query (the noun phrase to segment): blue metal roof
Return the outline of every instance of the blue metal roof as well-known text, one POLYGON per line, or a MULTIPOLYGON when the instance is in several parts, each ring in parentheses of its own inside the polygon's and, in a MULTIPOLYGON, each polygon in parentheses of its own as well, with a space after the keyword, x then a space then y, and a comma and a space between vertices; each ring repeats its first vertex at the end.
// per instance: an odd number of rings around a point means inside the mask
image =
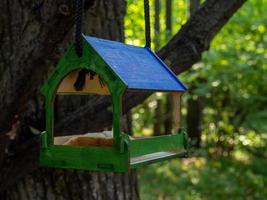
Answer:
POLYGON ((101 39, 93 37, 84 36, 87 42, 92 46, 111 68, 121 79, 125 83, 129 89, 153 90, 164 91, 184 91, 187 89, 183 84, 169 68, 148 48, 140 47, 129 45, 119 42, 101 39))

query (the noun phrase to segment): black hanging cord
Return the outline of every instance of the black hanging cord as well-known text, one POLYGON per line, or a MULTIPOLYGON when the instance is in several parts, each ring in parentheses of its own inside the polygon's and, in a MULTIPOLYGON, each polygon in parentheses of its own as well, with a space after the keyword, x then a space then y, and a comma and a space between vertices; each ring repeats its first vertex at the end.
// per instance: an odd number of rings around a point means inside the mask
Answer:
POLYGON ((75 25, 76 23, 75 30, 75 47, 76 53, 78 57, 82 57, 83 48, 82 47, 82 24, 83 6, 83 0, 75 0, 75 25))
POLYGON ((144 0, 144 6, 145 22, 145 31, 146 43, 146 47, 151 48, 151 35, 150 20, 150 11, 149 0, 144 0))
MULTIPOLYGON (((82 41, 82 24, 83 6, 83 0, 75 0, 75 50, 78 57, 82 57, 83 52, 82 41)), ((74 84, 74 88, 78 91, 81 91, 84 87, 86 79, 86 75, 90 72, 87 71, 89 70, 83 69, 79 71, 78 76, 74 84)))

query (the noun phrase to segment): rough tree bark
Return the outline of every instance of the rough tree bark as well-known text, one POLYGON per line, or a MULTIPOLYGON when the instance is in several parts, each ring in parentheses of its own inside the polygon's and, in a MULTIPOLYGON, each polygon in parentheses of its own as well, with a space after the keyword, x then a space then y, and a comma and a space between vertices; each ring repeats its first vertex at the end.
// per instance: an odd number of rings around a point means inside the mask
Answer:
MULTIPOLYGON (((2 163, 1 171, 9 171, 10 173, 1 176, 0 187, 0 199, 23 199, 27 200, 50 199, 135 199, 139 199, 138 192, 136 171, 124 174, 106 173, 93 173, 71 170, 61 170, 55 169, 39 168, 28 174, 21 174, 21 178, 15 185, 11 179, 17 175, 12 164, 20 164, 21 166, 32 165, 32 161, 27 163, 27 156, 31 154, 38 156, 38 151, 26 152, 26 155, 20 155, 16 163, 7 162, 16 154, 14 147, 17 143, 24 142, 20 140, 22 136, 26 137, 25 132, 29 132, 28 139, 31 138, 30 130, 17 130, 13 133, 18 135, 14 135, 15 141, 10 141, 8 146, 5 146, 6 158, 2 163), (12 184, 12 187, 6 187, 12 184), (13 176, 10 176, 12 172, 13 176)), ((115 3, 110 0, 98 0, 85 16, 85 28, 84 32, 106 38, 110 38, 114 40, 123 41, 124 37, 123 24, 123 19, 125 12, 125 4, 124 0, 119 0, 115 3)), ((86 99, 80 97, 72 98, 63 98, 57 99, 57 104, 62 106, 56 111, 59 116, 64 116, 66 112, 84 104, 86 99)), ((30 105, 32 112, 27 111, 25 115, 20 117, 20 124, 19 128, 26 126, 25 119, 31 115, 37 115, 43 102, 37 99, 35 102, 36 107, 30 105)), ((84 129, 88 119, 87 118, 80 119, 79 128, 84 129)), ((62 45, 66 46, 71 37, 71 30, 70 33, 66 33, 69 37, 66 41, 62 41, 62 45)), ((22 34, 25 37, 32 37, 32 32, 22 34)), ((69 12, 67 7, 62 7, 64 13, 69 12)), ((33 29, 41 25, 37 22, 33 25, 33 29)), ((31 48, 34 49, 34 42, 25 49, 31 48)), ((41 30, 37 30, 36 36, 42 34, 41 30)), ((13 46, 18 45, 19 42, 14 42, 13 46)), ((10 9, 10 4, 6 4, 7 8, 10 9)), ((76 124, 69 125, 75 128, 76 124)), ((40 95, 37 91, 34 95, 40 95)), ((39 165, 36 161, 33 165, 39 165)), ((4 49, 0 52, 4 54, 4 49)), ((18 10, 23 8, 17 7, 18 10)), ((11 22, 10 26, 14 25, 11 22)), ((31 21, 25 23, 31 23, 31 21)), ((59 38, 57 40, 63 40, 59 38)), ((39 73, 45 73, 43 71, 39 73)))
MULTIPOLYGON (((70 32, 73 25, 73 16, 72 1, 62 0, 49 0, 45 1, 27 0, 6 0, 0 2, 0 13, 4 13, 0 16, 0 38, 1 42, 0 53, 1 59, 0 70, 1 74, 0 83, 0 107, 1 111, 0 120, 0 169, 1 189, 13 183, 17 180, 37 167, 38 159, 38 137, 30 136, 16 144, 11 154, 6 152, 6 146, 12 135, 17 133, 16 128, 20 119, 20 115, 26 111, 30 101, 35 95, 40 85, 45 78, 49 67, 56 62, 70 37, 70 32), (8 132, 10 137, 5 136, 8 132), (12 176, 12 180, 8 177, 12 176)), ((171 66, 176 74, 178 74, 190 68, 193 64, 201 59, 201 53, 209 48, 209 45, 212 39, 227 22, 232 15, 244 4, 246 0, 234 0, 230 1, 220 0, 208 0, 194 14, 176 35, 172 39, 169 43, 157 53, 167 64, 171 66)), ((106 110, 109 105, 105 98, 97 101, 90 99, 87 103, 72 112, 72 117, 64 119, 57 125, 58 129, 66 123, 70 124, 75 122, 82 117, 86 117, 87 113, 92 113, 95 106, 99 106, 103 109, 96 114, 95 121, 88 123, 88 127, 92 127, 96 128, 102 126, 111 124, 111 119, 106 114, 106 110)), ((125 112, 145 99, 150 94, 138 93, 128 93, 124 99, 125 104, 124 109, 125 112)), ((41 130, 43 129, 43 114, 41 109, 37 117, 35 116, 37 120, 33 119, 30 125, 41 130)), ((101 0, 106 10, 113 5, 120 7, 122 1, 101 0)), ((87 6, 94 1, 86 0, 86 6, 87 6)), ((109 12, 104 13, 109 16, 109 12)))
POLYGON ((200 0, 191 0, 189 1, 189 5, 190 15, 192 15, 200 6, 200 2, 201 4, 200 0))
POLYGON ((80 200, 105 200, 114 199, 118 200, 133 199, 139 199, 137 190, 138 186, 133 184, 137 184, 137 177, 135 171, 128 174, 118 174, 108 173, 104 174, 96 173, 85 173, 81 171, 65 170, 43 169, 39 169, 27 175, 15 185, 14 185, 4 192, 0 194, 0 200, 37 200, 41 199, 48 200, 52 200, 56 199, 63 200, 67 199, 80 200))

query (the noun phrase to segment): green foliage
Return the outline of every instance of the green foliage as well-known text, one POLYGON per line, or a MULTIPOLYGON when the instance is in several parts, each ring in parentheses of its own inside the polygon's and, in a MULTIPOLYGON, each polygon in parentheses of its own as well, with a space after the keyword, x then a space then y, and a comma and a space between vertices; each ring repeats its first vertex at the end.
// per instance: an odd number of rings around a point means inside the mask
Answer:
POLYGON ((258 157, 252 156, 247 160, 238 160, 234 158, 225 157, 211 158, 196 158, 186 159, 182 161, 176 160, 167 163, 150 166, 140 171, 140 178, 141 198, 147 200, 152 199, 171 199, 175 200, 180 199, 187 200, 208 199, 212 200, 219 199, 266 199, 267 195, 266 187, 267 183, 267 176, 266 171, 263 166, 267 164, 266 160, 258 157))
POLYGON ((266 133, 267 111, 266 105, 267 101, 267 78, 266 74, 267 70, 267 42, 266 31, 267 17, 264 12, 267 8, 266 0, 257 1, 255 0, 249 2, 235 15, 214 40, 209 51, 204 54, 202 62, 197 64, 188 72, 183 75, 185 82, 193 88, 192 95, 187 98, 203 98, 205 102, 205 106, 203 112, 203 135, 204 142, 211 143, 217 145, 219 140, 229 141, 234 140, 241 134, 245 134, 252 130, 259 134, 266 133))
MULTIPOLYGON (((145 32, 144 17, 143 4, 143 0, 127 0, 127 12, 125 20, 125 35, 126 43, 131 44, 143 46, 145 45, 145 32)), ((166 13, 165 11, 166 7, 166 0, 160 0, 160 8, 161 12, 160 17, 160 24, 161 30, 165 30, 159 33, 158 37, 160 45, 163 46, 173 33, 177 32, 186 21, 188 17, 187 5, 186 1, 182 0, 172 0, 172 4, 173 8, 172 22, 173 29, 170 34, 170 32, 166 31, 166 25, 165 21, 166 13), (179 7, 179 12, 176 11, 179 7)), ((153 28, 153 24, 155 23, 154 18, 154 1, 150 1, 151 23, 151 30, 152 38, 156 37, 155 36, 155 32, 153 28)), ((152 40, 152 48, 155 46, 152 40)))
POLYGON ((140 169, 141 193, 143 199, 186 199, 184 200, 208 199, 212 200, 217 199, 267 199, 267 192, 266 188, 267 184, 267 172, 264 166, 267 166, 267 138, 266 135, 260 139, 260 142, 255 142, 253 136, 241 139, 244 144, 239 144, 232 156, 206 156, 191 158, 180 160, 174 160, 167 162, 146 167, 141 170, 140 169))

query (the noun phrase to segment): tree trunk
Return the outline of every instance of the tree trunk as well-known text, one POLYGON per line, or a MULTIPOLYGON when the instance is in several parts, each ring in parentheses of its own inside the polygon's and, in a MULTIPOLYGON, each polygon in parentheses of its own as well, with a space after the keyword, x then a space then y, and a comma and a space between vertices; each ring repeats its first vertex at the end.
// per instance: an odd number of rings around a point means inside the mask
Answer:
POLYGON ((164 134, 170 134, 172 133, 173 125, 173 95, 171 94, 167 94, 166 97, 165 113, 164 120, 164 134))
POLYGON ((139 199, 136 173, 132 172, 128 174, 100 173, 86 173, 81 171, 52 169, 47 169, 41 168, 28 175, 0 195, 0 200, 37 200, 41 199, 54 200, 58 199, 63 200, 67 199, 80 200, 105 200, 114 199, 118 200, 133 199, 139 199))
POLYGON ((198 148, 200 147, 201 139, 201 125, 202 113, 203 107, 202 102, 200 98, 196 99, 194 99, 191 97, 187 102, 187 132, 191 142, 190 142, 192 146, 198 148))
MULTIPOLYGON (((157 51, 159 49, 160 45, 160 8, 161 7, 160 0, 155 0, 154 3, 154 34, 154 49, 157 51)), ((156 136, 161 135, 162 117, 162 103, 160 99, 157 100, 156 108, 154 114, 155 122, 154 120, 153 134, 156 136)))
POLYGON ((168 41, 172 35, 172 6, 173 0, 166 0, 166 15, 165 19, 166 25, 166 41, 168 41))
MULTIPOLYGON (((166 97, 165 113, 164 122, 164 132, 165 134, 169 134, 172 133, 173 125, 173 99, 172 94, 167 94, 166 97)), ((172 33, 172 0, 167 0, 166 3, 166 15, 165 19, 166 27, 166 40, 167 42, 170 38, 172 33)))
MULTIPOLYGON (((139 199, 137 183, 137 177, 135 171, 123 174, 107 173, 93 173, 82 171, 40 168, 23 177, 17 182, 6 188, 0 195, 0 199, 24 199, 28 200, 49 199, 125 199, 139 199)), ((119 0, 115 2, 111 0, 98 0, 85 16, 84 23, 84 33, 99 36, 106 38, 110 38, 114 40, 123 41, 124 37, 123 24, 123 20, 125 12, 125 4, 124 0, 119 0)), ((57 105, 60 105, 60 109, 57 109, 57 113, 58 117, 62 116, 85 104, 86 98, 80 97, 65 97, 57 99, 57 105)), ((81 117, 79 125, 79 130, 86 130, 86 124, 89 120, 81 117)), ((69 129, 74 129, 78 124, 68 124, 69 129)), ((33 113, 28 113, 36 115, 38 114, 39 109, 33 109, 33 113)), ((35 104, 41 107, 42 103, 40 100, 35 104)), ((2 189, 6 186, 2 181, 1 185, 2 189)), ((25 134, 22 130, 19 135, 25 134)), ((13 179, 13 177, 8 177, 6 178, 13 179)), ((30 34, 28 37, 32 37, 30 34)))
POLYGON ((159 49, 160 45, 160 0, 155 0, 154 5, 154 13, 155 11, 154 18, 154 32, 155 32, 154 36, 154 40, 155 50, 157 51, 159 49))
POLYGON ((189 5, 190 15, 191 15, 199 8, 200 4, 200 0, 191 0, 189 1, 190 7, 189 5))
MULTIPOLYGON (((201 147, 200 146, 201 140, 201 128, 202 108, 203 110, 201 99, 199 98, 195 99, 194 100, 193 95, 191 95, 187 102, 187 129, 188 135, 190 139, 191 143, 191 145, 197 148, 201 147)), ((200 0, 190 0, 190 15, 191 15, 199 8, 200 4, 200 0)), ((192 84, 191 89, 192 90, 194 90, 194 86, 192 84)))

